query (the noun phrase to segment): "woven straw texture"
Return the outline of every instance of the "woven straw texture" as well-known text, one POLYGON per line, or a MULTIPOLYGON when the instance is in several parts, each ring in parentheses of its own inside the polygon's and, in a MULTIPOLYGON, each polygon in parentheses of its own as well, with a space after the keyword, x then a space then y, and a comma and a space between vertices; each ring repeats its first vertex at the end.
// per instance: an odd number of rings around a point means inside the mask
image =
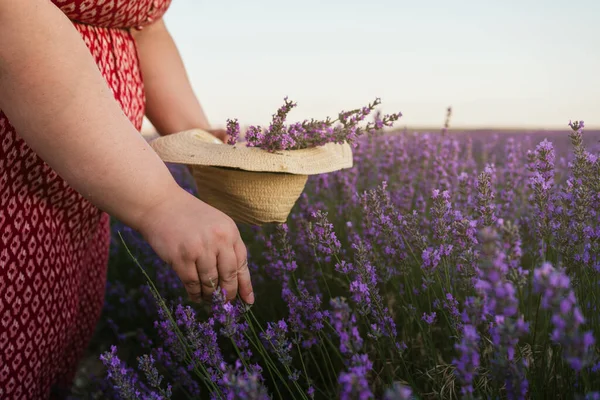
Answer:
POLYGON ((261 149, 248 147, 243 142, 234 146, 225 145, 209 133, 201 130, 190 130, 154 139, 150 144, 163 160, 167 162, 196 165, 227 167, 259 172, 275 172, 305 175, 327 173, 353 166, 352 149, 347 143, 341 144, 330 143, 316 148, 275 152, 271 153, 261 149))
POLYGON ((304 189, 308 176, 302 175, 252 172, 248 171, 227 169, 215 167, 192 166, 193 175, 198 186, 198 195, 201 200, 225 213, 237 222, 255 225, 262 225, 268 223, 284 223, 295 203, 304 189))
POLYGON ((352 167, 353 163, 352 152, 349 145, 329 144, 316 148, 271 153, 257 148, 250 148, 242 144, 234 146, 225 144, 208 132, 201 130, 190 130, 158 138, 149 142, 163 161, 190 165, 198 188, 198 195, 201 200, 225 213, 238 223, 261 225, 268 223, 284 223, 305 186, 309 175, 325 173, 352 167))

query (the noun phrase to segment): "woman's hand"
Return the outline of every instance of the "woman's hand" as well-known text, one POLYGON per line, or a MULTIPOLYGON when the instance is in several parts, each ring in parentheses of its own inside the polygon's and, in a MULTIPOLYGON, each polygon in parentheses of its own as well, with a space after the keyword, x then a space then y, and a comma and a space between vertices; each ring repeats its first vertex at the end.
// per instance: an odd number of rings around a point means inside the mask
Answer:
POLYGON ((145 213, 139 224, 139 230, 161 259, 170 264, 183 283, 191 299, 196 301, 202 298, 209 301, 218 285, 225 290, 228 300, 235 298, 238 291, 243 301, 249 304, 254 304, 254 296, 247 261, 247 251, 233 220, 223 213, 210 206, 183 190, 177 190, 145 213))

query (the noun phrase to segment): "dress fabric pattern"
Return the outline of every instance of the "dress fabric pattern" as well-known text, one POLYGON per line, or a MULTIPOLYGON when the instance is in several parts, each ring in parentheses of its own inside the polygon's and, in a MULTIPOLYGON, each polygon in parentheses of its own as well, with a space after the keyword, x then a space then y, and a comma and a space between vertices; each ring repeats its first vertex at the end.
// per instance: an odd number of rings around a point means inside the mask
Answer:
MULTIPOLYGON (((76 192, 27 146, 0 109, 0 400, 47 399, 55 389, 70 387, 78 363, 92 336, 103 305, 110 238, 109 216, 99 210, 76 192)), ((137 129, 141 129, 145 105, 143 83, 131 29, 140 29, 162 16, 172 0, 53 0, 54 4, 64 12, 78 30, 122 109, 137 129)))

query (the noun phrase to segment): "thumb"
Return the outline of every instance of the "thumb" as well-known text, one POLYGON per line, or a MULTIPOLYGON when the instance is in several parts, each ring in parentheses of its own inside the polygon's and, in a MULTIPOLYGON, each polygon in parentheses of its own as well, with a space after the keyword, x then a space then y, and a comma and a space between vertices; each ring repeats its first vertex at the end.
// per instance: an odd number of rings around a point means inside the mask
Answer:
POLYGON ((211 129, 207 131, 225 143, 227 143, 228 139, 229 139, 229 135, 228 135, 226 130, 224 129, 211 129))

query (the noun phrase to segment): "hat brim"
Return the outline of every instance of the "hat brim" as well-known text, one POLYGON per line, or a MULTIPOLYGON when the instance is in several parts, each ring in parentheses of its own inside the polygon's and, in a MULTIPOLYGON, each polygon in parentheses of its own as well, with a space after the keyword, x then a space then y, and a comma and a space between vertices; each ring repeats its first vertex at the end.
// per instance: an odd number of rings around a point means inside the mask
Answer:
POLYGON ((165 162, 193 165, 211 166, 240 169, 248 171, 263 172, 285 173, 303 175, 310 175, 326 173, 353 167, 352 150, 348 143, 341 144, 329 143, 322 146, 306 149, 269 152, 258 148, 248 147, 243 143, 232 145, 225 144, 207 132, 200 130, 189 130, 160 137, 151 141, 150 145, 165 162))

